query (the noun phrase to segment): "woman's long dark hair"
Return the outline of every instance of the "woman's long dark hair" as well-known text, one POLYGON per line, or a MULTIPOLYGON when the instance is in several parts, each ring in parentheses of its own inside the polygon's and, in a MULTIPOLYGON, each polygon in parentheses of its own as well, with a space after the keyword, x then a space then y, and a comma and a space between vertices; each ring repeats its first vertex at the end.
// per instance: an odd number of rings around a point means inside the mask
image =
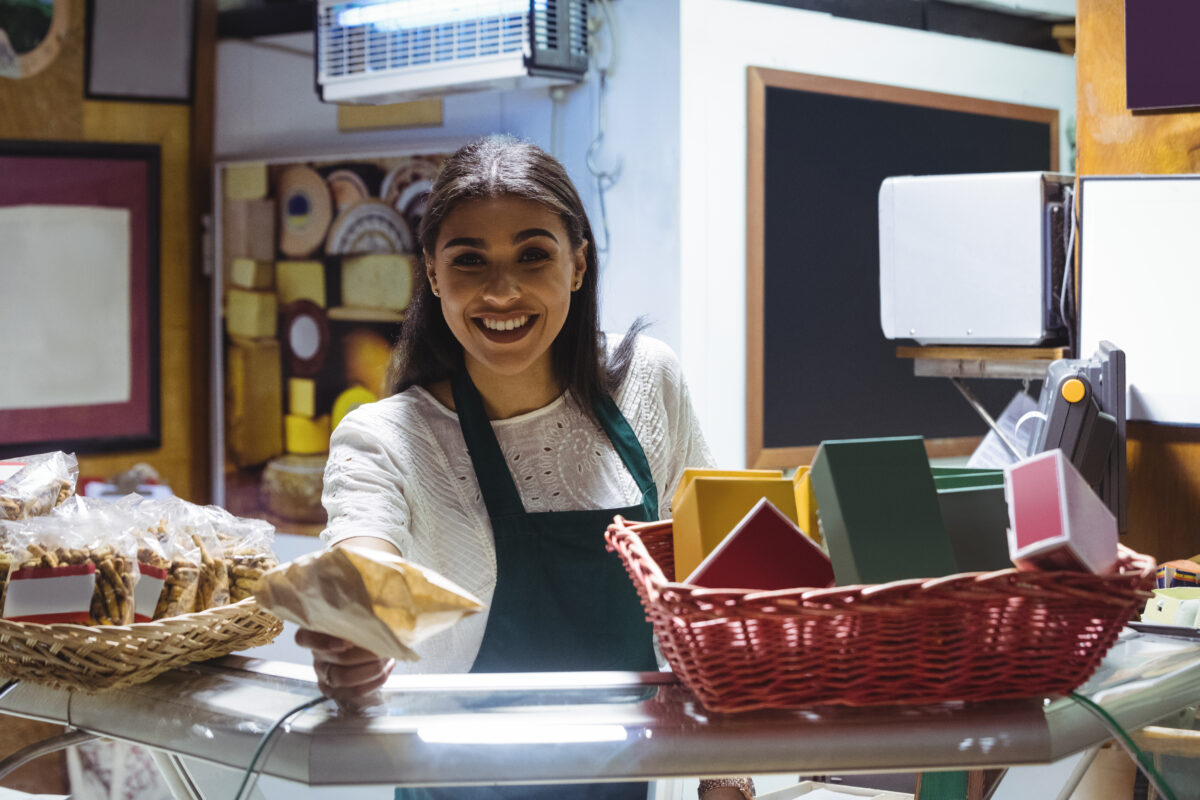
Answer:
POLYGON ((586 267, 580 288, 572 293, 566 321, 552 345, 552 367, 555 378, 587 410, 597 395, 614 392, 623 380, 631 358, 637 333, 646 325, 636 321, 611 358, 606 358, 605 341, 598 322, 598 262, 591 228, 577 191, 560 163, 536 145, 508 136, 491 136, 464 145, 445 162, 435 182, 417 233, 418 242, 416 288, 389 365, 387 383, 393 393, 447 379, 463 366, 463 349, 449 328, 425 274, 424 253, 434 253, 441 224, 460 202, 476 199, 512 196, 540 203, 558 214, 565 224, 572 251, 586 241, 586 267))

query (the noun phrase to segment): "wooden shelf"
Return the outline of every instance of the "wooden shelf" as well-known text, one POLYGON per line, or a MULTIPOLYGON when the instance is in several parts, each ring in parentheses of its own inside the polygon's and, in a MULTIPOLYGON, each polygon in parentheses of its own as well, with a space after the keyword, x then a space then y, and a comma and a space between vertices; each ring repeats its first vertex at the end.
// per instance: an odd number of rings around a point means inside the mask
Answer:
POLYGON ((952 347, 946 346, 928 347, 898 346, 897 357, 913 359, 915 375, 925 377, 1015 379, 1024 380, 1039 380, 1045 377, 1046 371, 1051 362, 1065 357, 1066 347, 952 347))
POLYGON ((971 360, 994 360, 1011 361, 1044 360, 1049 361, 1065 358, 1066 347, 1018 347, 996 346, 897 346, 897 357, 905 358, 971 360))

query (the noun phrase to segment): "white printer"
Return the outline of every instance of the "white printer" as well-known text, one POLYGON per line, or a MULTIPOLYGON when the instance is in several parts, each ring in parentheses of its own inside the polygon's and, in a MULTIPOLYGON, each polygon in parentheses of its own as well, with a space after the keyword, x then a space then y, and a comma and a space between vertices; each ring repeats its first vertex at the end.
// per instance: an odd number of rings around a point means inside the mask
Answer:
POLYGON ((988 345, 1028 345, 1066 343, 1066 326, 1060 313, 1066 262, 1072 175, 1038 172, 892 177, 883 181, 879 194, 879 219, 881 322, 886 338, 911 339, 921 344, 988 345))

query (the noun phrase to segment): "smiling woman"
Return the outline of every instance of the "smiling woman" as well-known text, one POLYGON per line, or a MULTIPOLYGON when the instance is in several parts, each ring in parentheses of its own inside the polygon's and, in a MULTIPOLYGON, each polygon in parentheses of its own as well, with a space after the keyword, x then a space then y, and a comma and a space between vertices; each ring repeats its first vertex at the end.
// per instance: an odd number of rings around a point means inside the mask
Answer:
MULTIPOLYGON (((561 165, 536 146, 504 136, 474 141, 450 157, 434 184, 418 234, 425 279, 418 283, 391 366, 392 396, 346 415, 332 437, 323 501, 331 519, 324 538, 332 546, 351 544, 388 549, 438 572, 483 600, 489 608, 425 643, 412 672, 494 672, 657 669, 651 632, 636 594, 617 557, 605 550, 603 531, 615 515, 652 521, 670 516, 669 499, 685 468, 711 465, 674 353, 635 329, 610 343, 598 328, 596 250, 580 198, 561 165)), ((323 691, 351 703, 384 682, 392 666, 337 639, 302 631, 297 641, 312 649, 323 691)), ((591 798, 645 800, 646 784, 613 783, 589 785, 397 791, 397 798, 591 798)))

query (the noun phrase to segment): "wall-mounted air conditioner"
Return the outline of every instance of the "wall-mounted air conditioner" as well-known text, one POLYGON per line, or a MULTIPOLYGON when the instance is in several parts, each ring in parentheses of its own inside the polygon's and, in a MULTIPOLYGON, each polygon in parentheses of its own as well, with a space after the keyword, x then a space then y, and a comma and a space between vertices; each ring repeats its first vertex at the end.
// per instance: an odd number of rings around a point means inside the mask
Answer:
POLYGON ((462 92, 544 86, 581 81, 588 67, 587 0, 318 0, 316 8, 316 89, 324 102, 376 104, 397 102, 462 92))

